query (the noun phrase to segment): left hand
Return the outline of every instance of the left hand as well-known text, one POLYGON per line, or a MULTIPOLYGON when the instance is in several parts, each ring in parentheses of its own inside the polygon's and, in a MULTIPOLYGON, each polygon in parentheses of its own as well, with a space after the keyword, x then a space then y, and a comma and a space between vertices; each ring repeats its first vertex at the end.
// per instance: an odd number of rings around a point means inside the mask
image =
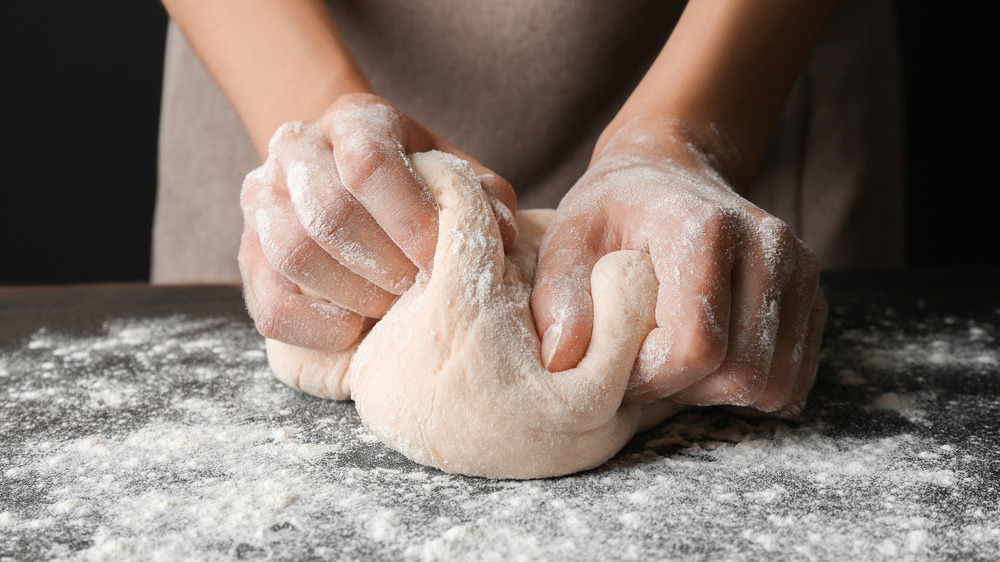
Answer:
POLYGON ((623 248, 649 252, 659 283, 656 313, 657 327, 648 335, 639 353, 626 397, 639 403, 667 398, 683 404, 749 406, 761 411, 795 414, 801 410, 814 380, 827 305, 818 285, 818 267, 812 252, 792 233, 787 225, 736 194, 716 171, 710 160, 670 134, 638 126, 627 126, 615 134, 559 206, 556 217, 542 241, 532 301, 545 366, 555 372, 575 366, 586 352, 592 329, 591 269, 603 255, 623 248))

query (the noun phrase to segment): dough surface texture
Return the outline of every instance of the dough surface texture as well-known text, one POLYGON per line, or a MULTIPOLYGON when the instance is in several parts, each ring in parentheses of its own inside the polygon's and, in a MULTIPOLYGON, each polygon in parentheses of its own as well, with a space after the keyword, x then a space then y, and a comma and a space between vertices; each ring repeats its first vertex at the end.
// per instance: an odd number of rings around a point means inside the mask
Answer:
POLYGON ((432 276, 420 276, 387 313, 360 341, 346 351, 330 353, 298 348, 272 340, 267 341, 268 360, 275 375, 286 384, 313 395, 336 400, 353 399, 364 425, 383 442, 414 461, 452 473, 499 478, 539 478, 567 474, 599 466, 621 449, 638 430, 647 428, 678 412, 682 407, 666 402, 643 405, 622 402, 632 367, 642 342, 653 326, 657 283, 647 254, 631 251, 614 252, 601 259, 593 269, 594 329, 587 354, 576 368, 552 374, 543 367, 529 301, 539 242, 554 213, 549 210, 519 211, 517 217, 520 233, 516 247, 506 256, 494 215, 475 174, 466 162, 446 153, 430 152, 411 156, 414 167, 440 207, 440 228, 432 276))

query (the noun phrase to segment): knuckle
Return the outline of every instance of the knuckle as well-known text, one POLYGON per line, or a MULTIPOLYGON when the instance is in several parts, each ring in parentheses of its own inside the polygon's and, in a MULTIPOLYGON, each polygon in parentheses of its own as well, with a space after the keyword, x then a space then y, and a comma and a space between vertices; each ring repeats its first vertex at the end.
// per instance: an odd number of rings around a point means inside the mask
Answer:
POLYGON ((402 116, 396 109, 380 97, 370 94, 350 94, 339 97, 328 115, 324 124, 333 142, 336 161, 342 179, 349 189, 363 187, 388 160, 404 153, 400 139, 403 139, 402 116))
POLYGON ((758 232, 760 236, 760 244, 766 253, 776 253, 780 255, 788 255, 796 245, 797 240, 789 226, 783 221, 767 214, 758 224, 758 232))
POLYGON ((324 241, 333 245, 335 241, 335 233, 342 231, 349 230, 348 226, 352 223, 352 218, 360 208, 359 204, 349 197, 336 196, 325 198, 316 205, 310 205, 303 209, 299 209, 302 226, 309 235, 318 240, 324 241))
POLYGON ((384 99, 374 94, 356 93, 349 93, 338 98, 321 120, 325 128, 336 137, 349 136, 361 136, 371 133, 373 127, 380 129, 394 130, 403 115, 384 99))
POLYGON ((312 241, 305 237, 300 237, 285 245, 270 245, 267 258, 276 271, 289 278, 299 278, 306 274, 308 265, 311 261, 311 255, 312 241))
POLYGON ((712 238, 718 238, 727 236, 732 230, 734 219, 732 215, 722 208, 715 206, 706 206, 701 209, 697 216, 700 229, 708 236, 712 238))
POLYGON ((749 224, 758 224, 768 219, 774 219, 775 217, 766 211, 755 205, 750 204, 743 207, 743 211, 745 211, 743 218, 749 221, 749 224))
POLYGON ((803 271, 802 264, 800 260, 799 243, 791 229, 786 223, 767 214, 758 224, 757 228, 754 254, 759 266, 763 268, 763 273, 769 285, 779 291, 790 281, 801 277, 803 271))
POLYGON ((240 193, 240 205, 244 210, 255 207, 259 198, 260 193, 269 183, 269 166, 265 164, 251 171, 244 179, 240 193))
POLYGON ((285 147, 298 145, 300 140, 307 134, 308 127, 308 123, 304 121, 294 121, 280 125, 272 136, 268 144, 268 153, 273 156, 282 152, 285 147))
POLYGON ((273 213, 261 212, 256 214, 261 250, 265 259, 275 271, 281 273, 284 277, 293 279, 305 276, 308 272, 308 265, 315 260, 315 244, 306 232, 297 228, 291 229, 287 228, 287 221, 282 218, 275 217, 273 213))
POLYGON ((734 368, 724 387, 723 394, 732 404, 746 406, 751 405, 758 401, 765 390, 768 382, 768 373, 751 365, 742 365, 734 368))
POLYGON ((310 200, 321 187, 329 183, 329 175, 317 163, 307 160, 290 158, 284 160, 281 166, 284 177, 284 181, 290 197, 293 202, 308 204, 310 200))
POLYGON ((717 371, 725 359, 727 352, 727 342, 717 329, 703 322, 691 322, 679 336, 679 342, 678 359, 685 371, 692 371, 709 373, 717 371))
POLYGON ((333 104, 330 115, 335 119, 342 117, 345 113, 349 113, 352 109, 373 104, 382 104, 386 102, 380 97, 373 94, 352 92, 340 96, 333 104))
POLYGON ((377 176, 377 172, 389 161, 392 156, 399 153, 400 149, 393 144, 383 140, 369 139, 364 139, 349 143, 342 149, 338 158, 341 177, 346 187, 351 191, 363 189, 369 186, 372 179, 377 176))
POLYGON ((759 221, 761 228, 773 233, 775 238, 781 238, 787 241, 790 241, 794 239, 790 226, 782 220, 772 215, 764 213, 759 221))

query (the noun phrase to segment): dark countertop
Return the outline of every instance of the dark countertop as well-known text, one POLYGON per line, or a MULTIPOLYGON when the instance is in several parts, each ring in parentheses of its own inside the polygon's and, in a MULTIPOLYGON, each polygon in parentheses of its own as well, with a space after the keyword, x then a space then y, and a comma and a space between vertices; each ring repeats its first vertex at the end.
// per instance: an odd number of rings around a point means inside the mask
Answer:
POLYGON ((571 477, 520 482, 454 476, 416 465, 378 443, 361 425, 351 403, 325 402, 288 389, 269 376, 262 341, 246 315, 238 288, 225 286, 0 288, 0 561, 62 558, 83 560, 224 559, 536 560, 673 559, 749 560, 812 559, 998 559, 1000 550, 1000 268, 830 273, 823 280, 831 305, 817 386, 800 421, 743 418, 713 409, 687 412, 636 438, 606 466, 571 477))

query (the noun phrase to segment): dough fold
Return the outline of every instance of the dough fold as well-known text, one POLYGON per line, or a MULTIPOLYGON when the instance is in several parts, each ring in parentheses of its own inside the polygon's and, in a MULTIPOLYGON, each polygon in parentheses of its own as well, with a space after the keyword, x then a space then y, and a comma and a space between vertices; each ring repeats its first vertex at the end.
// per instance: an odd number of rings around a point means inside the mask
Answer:
POLYGON ((643 406, 622 402, 631 369, 644 338, 653 327, 657 283, 648 254, 619 250, 602 258, 593 269, 594 330, 587 354, 576 368, 553 374, 543 368, 529 300, 539 241, 551 219, 553 210, 519 210, 517 217, 520 233, 516 247, 505 256, 496 220, 476 176, 467 162, 446 153, 433 152, 411 155, 411 160, 440 208, 440 228, 432 276, 419 278, 374 328, 349 350, 332 353, 297 348, 268 339, 268 358, 274 374, 286 384, 313 395, 336 400, 353 399, 364 425, 386 444, 414 461, 453 473, 500 478, 538 478, 567 474, 598 466, 615 454, 641 428, 658 423, 682 407, 664 402, 643 406))

